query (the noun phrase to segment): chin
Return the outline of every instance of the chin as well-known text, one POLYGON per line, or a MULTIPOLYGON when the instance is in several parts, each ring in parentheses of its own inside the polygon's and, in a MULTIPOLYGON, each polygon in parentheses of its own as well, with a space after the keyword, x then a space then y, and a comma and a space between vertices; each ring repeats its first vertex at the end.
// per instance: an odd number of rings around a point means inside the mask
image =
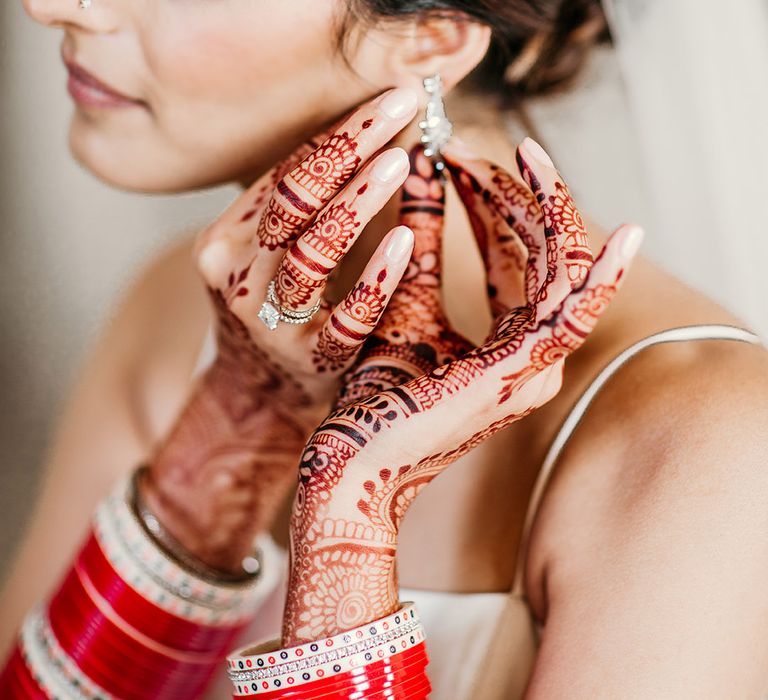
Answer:
POLYGON ((113 133, 77 113, 71 122, 68 141, 71 154, 80 165, 106 184, 125 191, 153 194, 174 194, 219 185, 237 178, 237 173, 212 173, 211 169, 205 167, 205 159, 198 153, 198 157, 186 159, 152 137, 124 131, 113 133))

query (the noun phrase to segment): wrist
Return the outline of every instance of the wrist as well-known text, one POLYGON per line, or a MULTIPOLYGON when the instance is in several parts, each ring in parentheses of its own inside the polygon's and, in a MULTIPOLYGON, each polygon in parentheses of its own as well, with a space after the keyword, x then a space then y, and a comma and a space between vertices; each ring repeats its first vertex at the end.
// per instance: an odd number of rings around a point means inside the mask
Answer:
POLYGON ((134 472, 128 496, 128 504, 134 516, 148 538, 173 561, 193 574, 203 579, 216 583, 246 583, 259 575, 261 568, 261 553, 251 545, 250 552, 244 554, 236 566, 235 559, 239 555, 238 548, 229 546, 227 558, 207 556, 188 543, 197 542, 199 538, 190 538, 188 532, 181 528, 183 542, 163 523, 170 520, 166 512, 165 517, 156 501, 155 512, 149 507, 141 487, 147 488, 142 479, 148 469, 145 465, 134 472), (161 518, 156 515, 157 511, 161 511, 161 518), (223 563, 211 564, 211 560, 223 563))
POLYGON ((172 431, 156 452, 149 471, 140 485, 140 493, 150 511, 184 548, 204 563, 224 571, 237 571, 243 558, 250 553, 253 537, 270 526, 296 480, 296 463, 312 426, 312 409, 304 407, 292 412, 268 396, 252 394, 220 365, 211 368, 202 378, 172 431))
POLYGON ((347 628, 339 633, 302 644, 281 647, 277 640, 234 652, 228 659, 228 672, 234 686, 234 697, 260 695, 265 698, 300 697, 346 698, 351 697, 378 697, 383 690, 389 698, 426 698, 431 689, 425 670, 428 662, 424 641, 424 631, 413 603, 398 603, 393 612, 363 625, 347 628))
POLYGON ((290 534, 292 555, 290 566, 289 588, 284 611, 282 644, 293 645, 336 634, 351 627, 363 625, 392 613, 399 605, 396 561, 397 531, 375 524, 354 508, 339 507, 338 501, 333 501, 322 516, 302 519, 293 516, 290 534))

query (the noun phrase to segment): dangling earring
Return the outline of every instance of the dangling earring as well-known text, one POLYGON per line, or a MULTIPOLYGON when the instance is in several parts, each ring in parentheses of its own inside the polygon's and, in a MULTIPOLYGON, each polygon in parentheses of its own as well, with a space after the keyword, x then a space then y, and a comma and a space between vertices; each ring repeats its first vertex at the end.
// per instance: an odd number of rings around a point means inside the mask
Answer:
POLYGON ((429 97, 426 107, 425 118, 419 122, 419 127, 422 131, 421 142, 424 146, 424 154, 432 159, 436 170, 442 174, 445 167, 441 151, 450 138, 453 132, 453 125, 446 115, 443 97, 443 88, 442 79, 438 73, 423 80, 423 86, 429 97))
POLYGON ((79 8, 82 9, 89 9, 91 6, 91 0, 79 0, 79 8))

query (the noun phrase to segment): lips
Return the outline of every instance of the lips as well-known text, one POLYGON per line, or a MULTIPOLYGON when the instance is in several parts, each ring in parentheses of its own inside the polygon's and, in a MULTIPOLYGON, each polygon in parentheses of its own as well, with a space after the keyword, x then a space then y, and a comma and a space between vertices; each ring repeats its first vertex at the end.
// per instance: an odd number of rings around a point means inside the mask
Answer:
POLYGON ((69 78, 67 86, 70 94, 78 103, 87 106, 108 108, 146 106, 145 102, 125 95, 101 81, 78 64, 62 55, 63 60, 69 74, 69 78))

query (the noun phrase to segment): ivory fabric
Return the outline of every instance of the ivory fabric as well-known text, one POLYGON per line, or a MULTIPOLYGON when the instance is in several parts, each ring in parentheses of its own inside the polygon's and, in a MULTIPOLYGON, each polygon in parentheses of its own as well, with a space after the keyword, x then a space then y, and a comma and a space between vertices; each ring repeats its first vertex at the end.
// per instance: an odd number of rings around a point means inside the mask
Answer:
MULTIPOLYGON (((522 698, 540 641, 541 629, 531 615, 523 585, 523 565, 529 536, 546 486, 564 447, 599 390, 624 363, 647 347, 661 343, 717 339, 722 339, 761 344, 761 338, 747 329, 721 324, 699 324, 668 329, 643 338, 621 352, 598 373, 570 410, 549 449, 537 477, 527 509, 512 590, 508 592, 480 593, 459 593, 401 588, 400 599, 414 602, 425 627, 430 664, 427 670, 433 687, 432 700, 516 700, 522 698)), ((270 575, 268 584, 275 587, 251 625, 243 635, 242 643, 279 637, 282 608, 285 596, 288 559, 286 551, 275 546, 270 548, 270 565, 282 568, 279 576, 270 575)), ((201 371, 212 360, 215 353, 213 334, 209 331, 200 354, 196 371, 201 371)), ((206 699, 217 700, 230 695, 230 685, 223 670, 206 699)))

